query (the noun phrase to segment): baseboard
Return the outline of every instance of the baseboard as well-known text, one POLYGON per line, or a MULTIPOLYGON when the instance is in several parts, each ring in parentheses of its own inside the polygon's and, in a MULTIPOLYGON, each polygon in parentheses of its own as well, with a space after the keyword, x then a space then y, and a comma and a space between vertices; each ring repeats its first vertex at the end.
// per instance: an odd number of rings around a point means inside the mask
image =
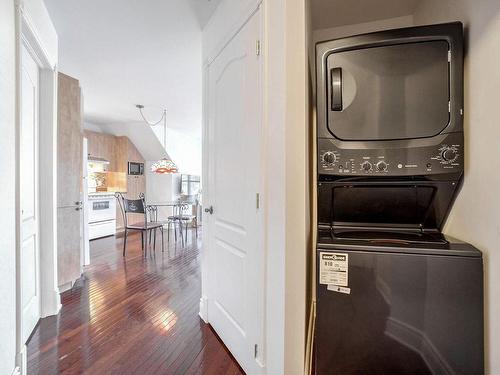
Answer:
POLYGON ((208 323, 208 301, 206 296, 202 296, 200 299, 200 306, 199 315, 202 320, 206 323, 208 323))
POLYGON ((394 318, 390 317, 387 322, 385 334, 417 353, 419 353, 428 366, 432 373, 451 375, 455 373, 444 357, 434 345, 424 332, 406 323, 394 318))
POLYGON ((57 315, 59 312, 62 306, 60 298, 60 295, 58 291, 54 290, 47 299, 50 299, 47 301, 43 301, 42 304, 42 312, 41 317, 44 318, 50 316, 57 315))
POLYGON ((71 289, 74 283, 74 281, 70 281, 70 282, 63 284, 58 287, 58 293, 60 294, 65 292, 71 289))

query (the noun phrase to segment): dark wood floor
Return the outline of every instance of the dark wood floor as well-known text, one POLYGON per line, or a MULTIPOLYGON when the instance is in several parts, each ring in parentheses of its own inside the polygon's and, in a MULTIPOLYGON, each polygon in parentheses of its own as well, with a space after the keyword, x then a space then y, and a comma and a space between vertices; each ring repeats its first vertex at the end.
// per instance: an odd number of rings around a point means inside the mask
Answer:
POLYGON ((129 236, 127 257, 121 256, 122 240, 112 237, 91 241, 91 266, 87 267, 82 278, 72 289, 62 295, 62 309, 58 316, 42 319, 28 344, 28 374, 234 374, 244 373, 217 336, 198 316, 199 300, 201 291, 200 272, 200 240, 196 241, 190 232, 187 246, 183 248, 171 241, 168 251, 162 253, 159 246, 155 255, 142 256, 140 248, 140 235, 129 236))

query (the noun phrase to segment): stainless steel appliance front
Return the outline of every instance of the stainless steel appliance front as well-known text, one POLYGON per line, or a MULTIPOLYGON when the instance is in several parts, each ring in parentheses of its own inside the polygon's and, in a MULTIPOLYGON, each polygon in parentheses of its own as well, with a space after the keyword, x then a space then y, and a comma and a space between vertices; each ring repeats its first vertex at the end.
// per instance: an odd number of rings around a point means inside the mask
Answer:
POLYGON ((144 163, 140 162, 128 162, 128 175, 143 175, 144 173, 144 163))
POLYGON ((358 245, 350 246, 339 240, 335 243, 320 244, 318 250, 318 276, 323 272, 322 255, 341 254, 346 255, 348 260, 348 287, 337 288, 322 283, 319 277, 317 287, 317 315, 315 339, 316 345, 316 374, 451 374, 476 375, 483 374, 483 289, 482 261, 480 252, 464 244, 439 245, 442 249, 434 249, 430 246, 394 246, 358 245))
POLYGON ((315 335, 316 374, 483 374, 483 283, 481 253, 470 245, 456 243, 440 233, 462 182, 464 166, 463 105, 463 31, 460 22, 386 31, 325 42, 317 44, 317 111, 318 193, 317 293, 315 335))
POLYGON ((460 173, 463 169, 463 38, 462 23, 443 24, 386 31, 319 43, 316 48, 318 157, 318 173, 326 175, 356 176, 373 174, 398 176, 423 174, 460 173))

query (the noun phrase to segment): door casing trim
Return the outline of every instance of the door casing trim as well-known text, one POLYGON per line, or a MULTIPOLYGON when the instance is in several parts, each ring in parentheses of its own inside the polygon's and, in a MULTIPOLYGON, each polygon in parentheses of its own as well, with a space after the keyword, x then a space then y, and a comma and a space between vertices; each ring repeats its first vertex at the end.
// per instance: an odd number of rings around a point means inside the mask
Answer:
POLYGON ((20 369, 21 374, 26 374, 26 346, 22 339, 21 253, 20 170, 20 138, 21 104, 21 60, 22 46, 25 46, 39 66, 39 127, 38 144, 39 170, 44 172, 39 184, 38 194, 39 206, 39 244, 40 260, 39 264, 40 284, 40 312, 41 318, 57 314, 61 307, 60 298, 57 287, 57 147, 57 65, 51 65, 51 58, 44 45, 41 36, 34 25, 31 16, 20 1, 16 1, 16 124, 15 159, 16 171, 15 175, 16 239, 16 364, 20 369))

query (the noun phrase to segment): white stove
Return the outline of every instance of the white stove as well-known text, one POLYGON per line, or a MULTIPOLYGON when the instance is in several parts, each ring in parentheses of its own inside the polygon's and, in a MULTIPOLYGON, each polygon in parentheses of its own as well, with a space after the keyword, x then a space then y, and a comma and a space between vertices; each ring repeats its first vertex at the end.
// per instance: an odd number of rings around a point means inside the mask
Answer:
POLYGON ((88 209, 89 231, 89 240, 114 235, 116 234, 116 199, 113 193, 105 192, 107 193, 90 193, 88 197, 88 209))

